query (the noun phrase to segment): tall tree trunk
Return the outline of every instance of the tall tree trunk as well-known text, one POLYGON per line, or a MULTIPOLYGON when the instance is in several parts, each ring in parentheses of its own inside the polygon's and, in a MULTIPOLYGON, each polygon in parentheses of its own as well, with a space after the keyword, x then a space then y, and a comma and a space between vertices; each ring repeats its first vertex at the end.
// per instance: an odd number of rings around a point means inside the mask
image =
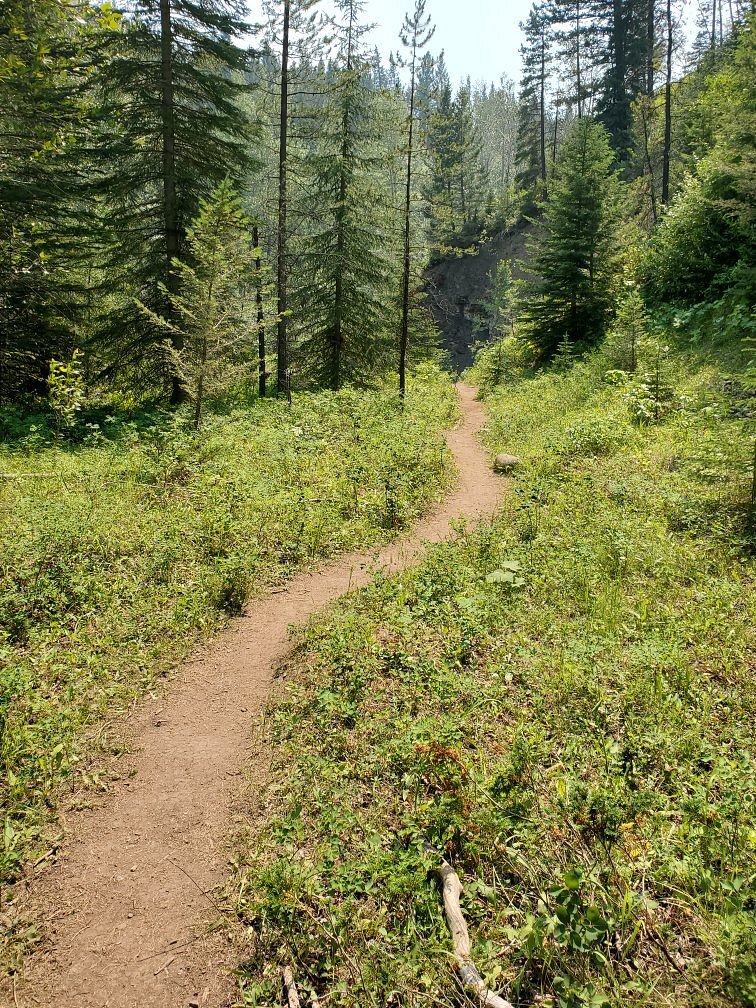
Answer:
POLYGON ((556 165, 557 157, 558 125, 559 127, 559 104, 558 99, 555 101, 554 120, 554 125, 552 137, 552 177, 556 165))
POLYGON ((614 79, 613 90, 615 143, 624 162, 629 141, 630 124, 629 119, 630 106, 627 96, 627 39, 625 19, 627 15, 624 9, 627 5, 623 0, 613 0, 612 32, 614 55, 614 79))
MULTIPOLYGON (((341 387, 344 343, 343 330, 344 267, 345 245, 345 208, 347 189, 346 165, 353 154, 350 142, 351 128, 351 102, 347 94, 344 104, 341 127, 340 169, 337 196, 336 225, 336 272, 334 290, 334 321, 332 338, 331 387, 336 391, 341 387)), ((355 11, 352 4, 349 11, 346 70, 348 86, 353 64, 353 39, 355 11)))
POLYGON ((653 96, 654 82, 655 27, 656 0, 647 0, 646 46, 647 47, 646 60, 646 80, 645 85, 646 95, 653 96))
POLYGON ((349 103, 345 107, 342 122, 341 164, 337 196, 336 225, 336 271, 334 289, 334 318, 331 353, 330 382, 332 389, 337 390, 341 387, 343 356, 343 311, 344 289, 345 225, 345 204, 347 193, 347 181, 345 168, 346 160, 351 154, 349 142, 349 103))
POLYGON ((672 0, 666 0, 666 28, 667 40, 665 87, 665 118, 661 193, 661 202, 663 207, 667 207, 669 203, 671 143, 671 103, 673 38, 672 0))
POLYGON ((262 266, 260 254, 258 225, 254 225, 252 232, 253 245, 257 251, 254 261, 256 274, 255 285, 256 320, 258 343, 258 393, 260 398, 265 398, 267 374, 266 367, 266 348, 264 310, 262 292, 262 266))
POLYGON ((409 328, 411 247, 411 192, 415 94, 416 85, 415 77, 416 49, 414 46, 412 59, 408 140, 406 171, 404 217, 404 241, 402 295, 402 311, 399 353, 399 395, 404 400, 406 388, 406 364, 409 328))
POLYGON ((581 68, 581 9, 580 0, 578 0, 576 7, 576 76, 577 102, 578 118, 582 117, 583 113, 582 91, 581 68))
POLYGON ((289 373, 287 324, 287 155, 288 131, 288 78, 290 19, 291 0, 284 0, 284 12, 281 69, 279 166, 278 215, 277 295, 279 320, 277 330, 277 394, 288 393, 289 373))
POLYGON ((540 117, 540 170, 542 182, 545 188, 547 175, 546 166, 546 154, 545 87, 546 65, 546 34, 542 22, 541 28, 540 91, 539 95, 540 117))
POLYGON ((644 159, 649 182, 649 194, 650 198, 653 224, 657 223, 658 217, 656 187, 656 182, 651 155, 650 140, 650 129, 649 118, 652 108, 653 97, 651 97, 647 104, 645 101, 640 107, 640 113, 643 130, 644 154, 644 159))
MULTIPOLYGON (((160 110, 162 125, 162 189, 164 244, 166 259, 166 286, 169 292, 175 292, 174 260, 179 256, 180 249, 175 160, 175 120, 173 66, 173 38, 170 0, 160 0, 161 105, 160 110)), ((170 405, 179 405, 187 400, 188 394, 175 368, 172 364, 170 405)), ((174 349, 181 350, 184 342, 179 335, 173 334, 171 338, 174 349)), ((169 297, 165 310, 167 317, 175 314, 169 297)))

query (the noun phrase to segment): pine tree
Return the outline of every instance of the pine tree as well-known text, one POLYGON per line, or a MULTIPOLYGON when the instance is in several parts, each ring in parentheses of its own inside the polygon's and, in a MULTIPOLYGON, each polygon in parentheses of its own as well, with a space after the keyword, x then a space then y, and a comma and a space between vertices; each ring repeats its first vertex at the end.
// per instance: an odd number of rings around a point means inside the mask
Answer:
MULTIPOLYGON (((111 208, 110 222, 117 249, 110 272, 126 293, 119 310, 112 310, 103 338, 105 362, 111 372, 129 365, 152 383, 163 373, 173 404, 186 398, 179 374, 166 369, 160 339, 144 314, 135 310, 136 298, 158 314, 171 311, 164 292, 170 293, 175 279, 171 266, 175 258, 186 258, 187 227, 202 201, 227 174, 239 178, 250 155, 250 131, 239 105, 245 54, 229 40, 244 29, 238 0, 206 0, 201 5, 188 0, 137 0, 132 17, 124 20, 120 49, 107 67, 103 78, 104 106, 99 156, 111 167, 103 174, 101 189, 111 208)), ((174 349, 180 350, 180 337, 176 335, 174 349)))
POLYGON ((461 86, 453 99, 448 79, 445 74, 440 80, 436 106, 427 126, 427 143, 429 159, 429 180, 427 195, 430 204, 431 230, 435 247, 443 254, 452 246, 465 245, 478 238, 482 229, 488 193, 487 179, 481 162, 482 144, 476 121, 469 81, 461 86))
POLYGON ((550 22, 544 4, 534 4, 526 21, 520 25, 525 37, 521 50, 523 65, 523 72, 520 84, 518 129, 517 138, 517 181, 528 193, 528 206, 532 210, 538 200, 545 192, 547 176, 546 103, 549 66, 552 60, 551 49, 550 22))
POLYGON ((431 19, 425 15, 425 0, 416 0, 412 15, 405 15, 400 37, 409 54, 402 64, 410 69, 410 79, 403 220, 404 241, 401 295, 401 319, 399 343, 399 394, 404 398, 406 386, 406 367, 411 306, 411 294, 410 287, 412 267, 411 245, 412 227, 412 195, 414 143, 415 135, 417 73, 421 53, 433 36, 435 29, 431 24, 431 19))
POLYGON ((578 117, 589 114, 594 93, 595 81, 593 27, 589 6, 590 0, 550 0, 550 18, 565 81, 563 89, 569 103, 575 107, 578 117))
POLYGON ((66 5, 49 0, 6 0, 0 15, 0 243, 0 402, 27 392, 44 393, 50 358, 68 356, 83 341, 89 294, 88 269, 97 258, 98 223, 91 202, 91 167, 86 154, 94 124, 90 80, 98 61, 105 58, 119 19, 110 12, 93 9, 86 4, 66 5))
POLYGON ((311 203, 317 217, 305 239, 299 244, 297 258, 301 276, 293 300, 293 326, 300 334, 297 353, 301 373, 336 390, 345 382, 368 382, 386 360, 392 327, 396 322, 394 290, 397 278, 394 233, 385 209, 390 202, 385 179, 388 154, 382 141, 390 114, 385 97, 371 89, 368 82, 369 65, 360 52, 360 41, 366 30, 357 23, 362 4, 357 0, 336 0, 336 8, 345 23, 334 27, 338 51, 329 78, 333 97, 319 121, 317 144, 308 159, 311 203))
POLYGON ((571 345, 594 343, 602 334, 610 315, 612 300, 612 285, 616 270, 619 185, 612 168, 614 160, 605 127, 584 118, 576 120, 561 150, 558 164, 551 185, 543 220, 529 250, 532 256, 532 279, 522 299, 525 334, 541 359, 550 359, 565 340, 571 345))
POLYGON ((656 45, 657 0, 591 0, 594 27, 601 42, 596 64, 604 70, 598 85, 596 112, 609 131, 613 146, 621 163, 627 163, 631 148, 631 110, 633 101, 641 94, 650 95, 653 91, 654 62, 656 45))
POLYGON ((146 317, 168 336, 168 345, 164 348, 193 404, 193 418, 195 429, 201 426, 206 398, 223 391, 242 379, 250 377, 255 359, 250 293, 255 287, 255 261, 260 251, 251 247, 250 224, 230 183, 226 178, 208 198, 201 202, 197 218, 187 230, 185 244, 189 261, 173 260, 171 286, 162 285, 169 311, 161 317, 144 304, 140 306, 146 317))
MULTIPOLYGON (((317 0, 265 0, 263 8, 266 15, 265 40, 270 55, 267 82, 277 93, 277 183, 275 208, 277 321, 276 355, 277 393, 291 392, 289 319, 289 273, 292 256, 290 226, 291 125, 298 115, 295 91, 300 90, 298 81, 314 81, 312 61, 322 53, 318 42, 319 24, 316 11, 317 0)), ((316 93, 309 96, 311 105, 317 105, 316 93)), ((312 87, 306 85, 301 90, 312 91, 312 87)))

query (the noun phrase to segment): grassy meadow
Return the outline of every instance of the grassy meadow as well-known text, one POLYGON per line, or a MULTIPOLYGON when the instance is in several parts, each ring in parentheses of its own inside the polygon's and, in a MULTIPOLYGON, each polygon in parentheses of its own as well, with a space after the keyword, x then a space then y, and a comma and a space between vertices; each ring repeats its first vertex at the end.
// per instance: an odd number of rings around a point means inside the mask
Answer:
POLYGON ((753 675, 754 586, 748 525, 753 447, 749 396, 737 376, 742 360, 657 347, 635 376, 619 373, 609 349, 534 377, 519 373, 491 384, 491 352, 476 368, 491 416, 486 437, 491 452, 515 452, 524 461, 497 520, 432 549, 417 569, 374 584, 338 604, 301 634, 267 719, 277 759, 262 821, 238 839, 233 900, 249 939, 240 988, 249 1006, 277 1004, 281 963, 292 962, 301 994, 334 1006, 458 1005, 451 947, 432 870, 442 850, 462 876, 475 960, 490 985, 518 1005, 560 1008, 742 1008, 756 1005, 756 819, 753 756, 756 691, 753 675))
POLYGON ((26 862, 44 853, 56 833, 55 804, 62 784, 79 790, 85 802, 89 786, 108 786, 92 769, 92 758, 115 744, 102 726, 232 615, 240 612, 249 596, 308 562, 394 536, 423 512, 451 480, 451 464, 441 433, 455 417, 454 393, 447 380, 431 369, 422 376, 422 393, 410 393, 403 411, 392 391, 299 394, 293 406, 270 400, 210 418, 198 434, 186 416, 156 415, 135 421, 108 415, 76 428, 72 437, 60 438, 42 422, 17 430, 0 453, 0 722, 4 845, 0 853, 0 882, 14 881, 26 862))

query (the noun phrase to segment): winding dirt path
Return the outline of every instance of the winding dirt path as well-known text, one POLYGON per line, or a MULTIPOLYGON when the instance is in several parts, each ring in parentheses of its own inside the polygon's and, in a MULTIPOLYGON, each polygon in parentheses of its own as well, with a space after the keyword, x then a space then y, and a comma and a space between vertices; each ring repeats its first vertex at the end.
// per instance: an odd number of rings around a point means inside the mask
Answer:
POLYGON ((240 772, 248 760, 252 726, 264 706, 275 670, 289 649, 289 629, 344 593, 367 583, 377 570, 396 571, 418 558, 426 544, 447 538, 455 518, 480 518, 494 512, 505 484, 491 472, 476 436, 486 418, 472 387, 458 385, 463 420, 447 435, 459 472, 458 485, 433 514, 403 540, 371 553, 348 555, 296 576, 282 588, 257 601, 199 657, 182 666, 157 697, 148 698, 135 710, 129 727, 134 756, 124 758, 129 767, 98 809, 69 816, 66 841, 55 865, 32 882, 31 904, 45 922, 46 946, 29 961, 24 980, 6 1003, 15 1008, 187 1008, 194 1005, 215 1008, 235 1004, 234 985, 228 970, 234 965, 235 951, 220 931, 208 933, 207 923, 217 917, 211 893, 228 879, 224 844, 233 826, 240 772))

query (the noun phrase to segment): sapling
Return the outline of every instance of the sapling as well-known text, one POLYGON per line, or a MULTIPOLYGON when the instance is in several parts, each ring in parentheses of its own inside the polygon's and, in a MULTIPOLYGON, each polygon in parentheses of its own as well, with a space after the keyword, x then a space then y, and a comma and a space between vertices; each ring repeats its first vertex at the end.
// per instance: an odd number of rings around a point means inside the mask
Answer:
POLYGON ((253 343, 253 320, 250 312, 251 290, 260 291, 258 262, 260 258, 260 248, 253 248, 248 222, 230 182, 226 179, 201 206, 199 214, 188 233, 189 262, 174 260, 175 291, 164 290, 172 308, 171 319, 158 316, 144 305, 139 306, 168 333, 182 337, 166 348, 193 403, 193 419, 195 430, 201 426, 204 404, 207 396, 222 391, 247 374, 257 357, 253 343))
POLYGON ((50 372, 47 380, 49 403, 55 417, 57 437, 61 436, 62 430, 70 428, 74 425, 76 418, 84 403, 84 379, 80 368, 81 350, 75 349, 69 361, 65 362, 54 359, 50 360, 50 372))

